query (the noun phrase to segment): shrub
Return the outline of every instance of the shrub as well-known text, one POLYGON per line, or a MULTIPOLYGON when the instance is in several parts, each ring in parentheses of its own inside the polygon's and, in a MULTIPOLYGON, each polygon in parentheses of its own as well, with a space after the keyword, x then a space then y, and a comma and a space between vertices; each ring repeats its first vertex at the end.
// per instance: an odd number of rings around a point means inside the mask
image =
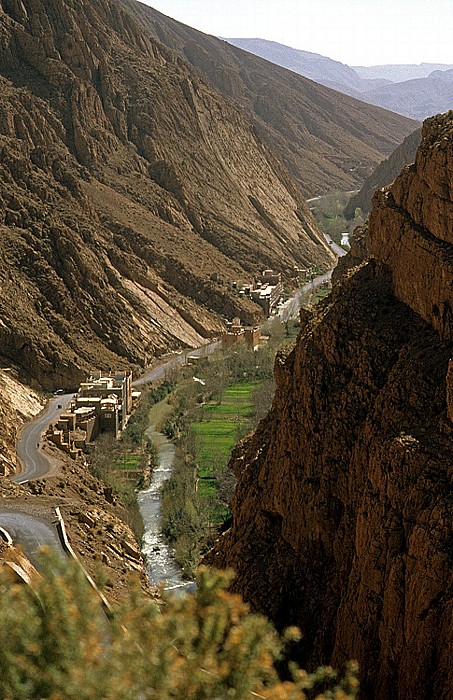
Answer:
MULTIPOLYGON (((231 575, 200 569, 196 593, 164 598, 161 606, 143 596, 138 589, 131 590, 127 605, 113 613, 109 622, 102 610, 100 600, 87 583, 79 567, 46 557, 43 565, 44 576, 35 590, 22 585, 12 585, 4 572, 0 577, 2 604, 0 611, 0 696, 5 700, 65 700, 73 698, 79 700, 216 700, 251 700, 252 696, 268 700, 302 700, 316 696, 317 700, 353 700, 359 691, 355 668, 352 664, 340 680, 332 669, 320 669, 312 675, 293 667, 293 680, 281 682, 275 669, 285 642, 264 617, 251 614, 241 598, 226 591, 231 575)), ((291 629, 285 638, 297 639, 297 632, 291 629)))

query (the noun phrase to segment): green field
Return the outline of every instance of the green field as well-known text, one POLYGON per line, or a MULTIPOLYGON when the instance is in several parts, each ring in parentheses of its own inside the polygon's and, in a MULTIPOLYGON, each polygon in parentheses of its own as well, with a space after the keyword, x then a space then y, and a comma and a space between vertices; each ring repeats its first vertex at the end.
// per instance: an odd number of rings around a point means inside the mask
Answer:
MULTIPOLYGON (((216 489, 216 483, 215 479, 207 478, 203 478, 198 480, 198 492, 201 498, 206 499, 210 499, 215 497, 216 489)), ((213 519, 216 520, 215 516, 213 519)))
POLYGON ((134 453, 130 454, 119 455, 114 457, 114 468, 119 470, 126 469, 141 469, 143 465, 143 454, 134 453))
POLYGON ((330 287, 324 288, 320 288, 316 290, 316 294, 315 295, 318 300, 324 299, 326 297, 331 293, 331 285, 328 286, 330 287))
POLYGON ((219 467, 223 467, 228 460, 232 449, 237 441, 239 432, 243 433, 244 429, 250 424, 254 411, 251 395, 260 382, 251 381, 232 384, 223 392, 221 402, 211 402, 203 407, 200 420, 192 424, 192 428, 196 437, 196 453, 200 479, 212 478, 219 467))

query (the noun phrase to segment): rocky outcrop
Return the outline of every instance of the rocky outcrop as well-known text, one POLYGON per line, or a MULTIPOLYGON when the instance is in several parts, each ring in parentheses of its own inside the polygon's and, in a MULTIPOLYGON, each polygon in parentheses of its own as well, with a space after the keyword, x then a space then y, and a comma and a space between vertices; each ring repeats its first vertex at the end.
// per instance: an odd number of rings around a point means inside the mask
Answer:
POLYGON ((367 214, 370 212, 372 199, 376 190, 392 183, 399 174, 402 168, 406 165, 414 162, 416 152, 421 140, 421 129, 418 129, 404 139, 404 140, 389 157, 380 163, 377 167, 365 181, 359 192, 352 196, 345 209, 343 214, 349 219, 353 219, 357 207, 367 214))
POLYGON ((249 281, 264 268, 275 267, 288 276, 294 265, 313 263, 329 268, 334 259, 304 201, 300 188, 237 110, 211 88, 178 56, 149 36, 115 0, 73 3, 69 0, 0 0, 0 352, 22 369, 24 378, 46 387, 73 386, 93 367, 143 366, 153 357, 175 347, 196 346, 222 330, 225 315, 252 321, 261 313, 257 305, 233 292, 231 281, 249 281), (268 221, 251 202, 253 197, 271 217, 268 221))
POLYGON ((297 653, 304 664, 332 663, 336 667, 349 658, 357 658, 361 667, 362 697, 373 700, 446 700, 452 696, 453 680, 449 654, 453 643, 451 542, 452 526, 450 502, 453 455, 451 336, 445 313, 437 313, 434 306, 444 309, 453 301, 451 281, 451 218, 453 207, 451 196, 453 125, 451 114, 427 121, 415 166, 404 171, 393 187, 375 199, 365 246, 357 244, 354 258, 335 282, 332 295, 311 314, 304 313, 296 346, 286 357, 278 356, 275 369, 277 388, 271 412, 233 454, 232 465, 238 479, 234 500, 232 526, 217 543, 209 559, 214 565, 236 569, 235 588, 279 625, 298 624, 304 634, 297 653))
POLYGON ((417 152, 415 163, 404 170, 391 187, 375 194, 376 202, 370 217, 370 232, 368 238, 369 254, 391 270, 395 295, 409 306, 428 323, 439 331, 445 340, 453 342, 453 178, 453 111, 426 121, 424 125, 421 145, 417 152), (408 275, 408 261, 410 261, 411 271, 408 275))
POLYGON ((43 409, 43 402, 35 392, 21 385, 13 375, 10 368, 3 366, 0 370, 0 423, 2 427, 0 435, 0 477, 14 474, 18 469, 18 465, 15 447, 19 429, 43 409))

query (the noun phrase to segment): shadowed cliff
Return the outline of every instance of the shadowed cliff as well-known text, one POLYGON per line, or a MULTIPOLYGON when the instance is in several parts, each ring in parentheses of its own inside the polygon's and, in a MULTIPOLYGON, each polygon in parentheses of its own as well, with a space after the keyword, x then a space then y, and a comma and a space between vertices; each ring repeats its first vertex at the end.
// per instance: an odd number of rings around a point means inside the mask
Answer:
POLYGON ((405 138, 403 142, 386 160, 382 161, 369 177, 365 181, 359 192, 352 196, 344 211, 344 215, 349 219, 354 217, 355 209, 359 206, 367 215, 371 208, 371 201, 376 190, 392 183, 404 166, 414 161, 416 152, 420 143, 421 135, 421 129, 418 129, 405 138))
POLYGON ((278 357, 275 369, 277 387, 272 409, 253 434, 233 454, 232 465, 238 479, 233 506, 233 527, 220 539, 208 559, 217 566, 232 566, 237 572, 235 587, 256 607, 282 626, 298 623, 304 634, 299 651, 304 664, 332 663, 336 667, 350 657, 360 661, 363 698, 379 700, 448 700, 453 690, 450 651, 452 647, 451 485, 453 456, 453 381, 451 308, 453 301, 453 116, 452 112, 426 121, 415 164, 406 168, 392 186, 375 196, 367 237, 358 240, 338 273, 332 295, 311 314, 303 313, 297 347, 286 357, 278 357))

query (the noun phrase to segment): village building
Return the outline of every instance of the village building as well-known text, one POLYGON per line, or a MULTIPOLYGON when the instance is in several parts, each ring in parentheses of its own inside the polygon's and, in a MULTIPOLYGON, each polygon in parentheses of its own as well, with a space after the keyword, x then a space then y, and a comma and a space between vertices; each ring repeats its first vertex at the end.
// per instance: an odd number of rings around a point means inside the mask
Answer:
POLYGON ((293 268, 293 277, 299 282, 305 282, 309 280, 312 275, 312 267, 308 267, 304 268, 294 265, 293 268))
POLYGON ((350 247, 350 241, 349 243, 350 233, 348 232, 343 232, 341 235, 341 243, 340 241, 341 246, 346 246, 350 247))
POLYGON ((270 316, 280 300, 284 290, 283 284, 281 278, 281 274, 277 273, 272 270, 264 270, 260 279, 260 284, 251 290, 251 298, 261 306, 266 316, 270 316))
POLYGON ((102 372, 91 374, 87 381, 80 385, 76 400, 79 407, 85 405, 83 399, 96 397, 102 399, 98 411, 99 418, 102 411, 105 415, 104 420, 111 421, 109 424, 113 429, 114 421, 109 413, 117 413, 118 429, 124 429, 128 417, 132 409, 132 371, 126 371, 115 374, 103 374, 102 372), (111 401, 112 397, 117 397, 117 403, 111 401), (102 403, 102 400, 110 399, 108 403, 102 403))
POLYGON ((227 349, 238 343, 244 343, 249 347, 254 350, 258 347, 261 335, 260 328, 257 326, 242 326, 240 319, 236 317, 231 322, 227 322, 227 329, 221 336, 222 349, 227 349))
POLYGON ((117 373, 94 373, 84 382, 80 384, 78 392, 71 401, 69 411, 61 414, 56 424, 50 426, 47 434, 50 439, 62 449, 73 456, 96 438, 100 433, 107 432, 117 438, 126 425, 133 406, 133 399, 139 399, 140 392, 132 392, 132 371, 124 371, 117 373))

